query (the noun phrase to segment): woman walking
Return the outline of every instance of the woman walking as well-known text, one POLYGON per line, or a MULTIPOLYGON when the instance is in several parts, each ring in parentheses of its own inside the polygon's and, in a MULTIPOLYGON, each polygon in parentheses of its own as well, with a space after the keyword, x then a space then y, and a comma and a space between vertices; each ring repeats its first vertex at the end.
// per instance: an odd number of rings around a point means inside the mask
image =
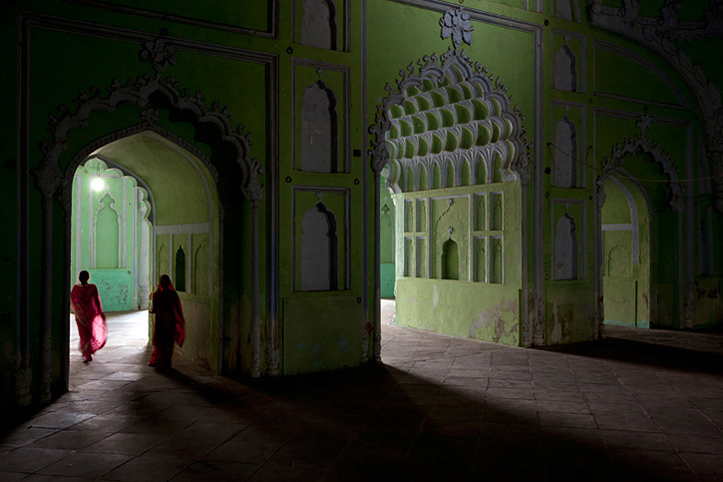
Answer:
POLYGON ((160 368, 170 368, 172 363, 174 341, 181 347, 185 339, 185 322, 179 297, 172 284, 169 276, 164 274, 160 276, 158 288, 151 296, 152 302, 151 313, 155 314, 153 341, 154 349, 148 366, 160 368))
POLYGON ((79 283, 74 286, 71 291, 71 307, 75 315, 80 339, 80 347, 85 363, 92 361, 92 354, 104 346, 107 338, 107 328, 100 298, 96 284, 89 284, 90 276, 89 271, 83 270, 78 275, 79 283))

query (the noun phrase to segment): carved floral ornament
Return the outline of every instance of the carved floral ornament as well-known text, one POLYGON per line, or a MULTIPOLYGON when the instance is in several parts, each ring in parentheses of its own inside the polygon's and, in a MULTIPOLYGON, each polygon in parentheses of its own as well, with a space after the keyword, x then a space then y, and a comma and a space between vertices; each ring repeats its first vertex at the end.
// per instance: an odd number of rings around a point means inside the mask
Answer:
POLYGON ((472 33, 474 32, 469 15, 463 11, 462 7, 445 12, 439 23, 442 28, 441 33, 441 39, 448 39, 451 35, 455 50, 462 42, 472 45, 472 33))
POLYGON ((241 188, 249 201, 259 201, 262 195, 262 186, 258 176, 264 172, 258 160, 249 158, 249 147, 252 141, 252 133, 244 133, 244 126, 231 127, 228 107, 222 107, 215 101, 208 108, 201 92, 192 94, 171 77, 163 77, 162 73, 169 64, 175 64, 173 50, 164 39, 146 43, 140 57, 151 62, 156 75, 152 76, 147 74, 140 76, 134 81, 128 79, 122 84, 115 78, 106 89, 107 95, 103 95, 97 85, 89 88, 90 93, 81 90, 74 102, 77 106, 73 113, 67 105, 59 105, 60 116, 50 115, 48 129, 54 139, 41 141, 39 146, 44 155, 39 166, 34 170, 41 192, 46 196, 52 196, 61 185, 63 177, 58 164, 59 157, 67 148, 66 137, 71 129, 88 126, 88 116, 95 111, 113 112, 123 103, 134 104, 144 109, 141 113, 141 120, 144 126, 151 126, 160 118, 151 101, 151 97, 160 97, 162 106, 190 113, 199 124, 214 126, 220 140, 233 146, 236 153, 236 160, 242 172, 241 188))
POLYGON ((459 185, 462 168, 465 163, 469 166, 471 181, 476 184, 476 172, 483 167, 488 176, 495 167, 495 162, 501 162, 500 170, 504 181, 521 180, 525 182, 529 179, 529 144, 523 125, 524 116, 517 105, 512 109, 507 89, 498 79, 493 78, 485 67, 471 61, 463 50, 455 50, 450 47, 443 55, 432 54, 417 61, 418 71, 411 62, 400 74, 395 88, 389 84, 385 85, 386 97, 377 104, 376 122, 368 131, 375 136, 370 152, 373 171, 378 173, 388 164, 390 173, 388 183, 395 192, 408 191, 408 176, 413 176, 414 190, 429 188, 419 184, 423 169, 427 179, 431 182, 435 168, 439 168, 443 186, 459 185), (455 180, 447 180, 447 168, 451 163, 455 176, 455 180))

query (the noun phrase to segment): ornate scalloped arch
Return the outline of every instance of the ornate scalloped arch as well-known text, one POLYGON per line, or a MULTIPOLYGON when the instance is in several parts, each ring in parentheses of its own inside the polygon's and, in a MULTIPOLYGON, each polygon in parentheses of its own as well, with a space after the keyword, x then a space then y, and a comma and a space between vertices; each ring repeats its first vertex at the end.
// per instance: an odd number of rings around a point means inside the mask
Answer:
POLYGON ((501 159, 500 169, 503 181, 529 180, 529 144, 523 124, 524 117, 518 106, 511 107, 511 96, 504 85, 490 75, 487 69, 471 61, 463 50, 448 49, 440 58, 435 53, 418 61, 419 72, 411 62, 406 69, 399 72, 401 78, 396 81, 396 89, 389 84, 384 87, 388 94, 378 105, 374 123, 368 131, 375 136, 370 151, 372 169, 378 174, 386 165, 390 166, 389 185, 396 192, 424 189, 419 182, 421 170, 426 170, 429 181, 436 165, 446 178, 448 165, 452 165, 453 179, 445 179, 444 187, 460 185, 461 169, 469 167, 471 183, 477 183, 476 173, 481 162, 485 164, 485 172, 491 173, 495 160, 501 159))
POLYGON ((661 165, 663 171, 672 182, 670 183, 671 193, 670 205, 674 211, 680 212, 684 209, 683 200, 684 188, 677 182, 678 178, 678 172, 676 166, 671 162, 670 155, 665 151, 661 149, 659 144, 654 142, 644 135, 626 139, 623 143, 616 145, 611 152, 611 156, 604 159, 602 166, 602 173, 596 180, 598 205, 599 209, 605 201, 605 196, 603 188, 603 184, 605 179, 616 172, 622 170, 622 166, 625 156, 629 154, 644 153, 650 154, 655 162, 661 165))
MULTIPOLYGON (((145 129, 154 130, 154 122, 159 118, 155 108, 166 109, 191 119, 198 130, 202 130, 233 154, 241 172, 240 188, 249 200, 260 200, 262 187, 259 181, 259 174, 263 172, 258 160, 249 158, 249 146, 251 142, 251 134, 243 132, 244 126, 231 127, 228 108, 221 108, 217 102, 212 103, 210 109, 206 107, 203 95, 199 92, 192 96, 187 89, 181 89, 178 83, 170 77, 144 75, 133 82, 129 79, 123 85, 115 78, 108 88, 109 96, 102 97, 98 87, 92 87, 90 96, 82 90, 75 102, 79 107, 72 113, 67 106, 62 105, 57 109, 63 114, 58 118, 49 114, 49 130, 52 134, 52 141, 42 141, 40 145, 43 155, 40 165, 34 172, 38 181, 38 186, 44 196, 53 196, 66 181, 60 169, 59 158, 68 147, 66 140, 69 130, 88 126, 88 116, 95 111, 114 112, 122 103, 129 103, 145 109, 142 113, 145 129)), ((213 174, 218 172, 210 164, 206 163, 213 174)))

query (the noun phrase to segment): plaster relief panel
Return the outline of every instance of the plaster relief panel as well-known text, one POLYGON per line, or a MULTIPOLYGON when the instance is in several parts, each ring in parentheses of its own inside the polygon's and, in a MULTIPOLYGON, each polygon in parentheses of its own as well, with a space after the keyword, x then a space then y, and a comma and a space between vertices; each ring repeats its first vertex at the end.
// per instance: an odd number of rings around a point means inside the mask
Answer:
POLYGON ((486 266, 487 262, 486 251, 486 237, 474 237, 474 282, 486 282, 486 266))
POLYGON ((99 200, 95 218, 95 243, 94 248, 96 253, 95 268, 120 268, 120 238, 121 234, 120 221, 121 217, 116 208, 117 201, 112 197, 110 193, 106 192, 99 200))
POLYGON ((208 296, 210 287, 209 284, 209 275, 210 265, 208 243, 208 234, 194 234, 192 238, 193 250, 193 263, 191 272, 193 277, 192 286, 192 292, 197 295, 208 296))
POLYGON ((490 268, 489 283, 504 283, 504 253, 503 238, 499 236, 492 236, 490 239, 490 268))
POLYGON ((162 274, 170 274, 170 266, 169 261, 170 257, 169 252, 169 235, 158 235, 156 238, 156 264, 157 274, 156 278, 162 274))
POLYGON ((346 161, 348 157, 348 124, 349 120, 345 114, 348 90, 345 66, 339 71, 327 66, 314 65, 297 62, 294 69, 294 82, 296 95, 294 121, 295 143, 294 165, 296 169, 308 172, 327 173, 345 172, 347 170, 346 161))
POLYGON ((416 270, 416 254, 415 237, 407 237, 404 241, 404 276, 409 277, 415 276, 416 270))
POLYGON ((477 231, 483 231, 487 229, 486 220, 487 193, 480 194, 476 194, 474 198, 475 199, 475 203, 474 207, 475 211, 475 224, 474 229, 477 231))
POLYGON ((415 232, 415 211, 414 207, 415 201, 413 200, 404 200, 404 232, 415 232))
POLYGON ((417 232, 425 232, 427 229, 427 208, 426 210, 427 200, 425 199, 419 199, 416 201, 417 209, 416 217, 417 223, 417 232))
POLYGON ((490 192, 490 224, 489 229, 494 231, 503 230, 504 207, 503 206, 503 192, 490 192))
POLYGON ((349 233, 348 220, 348 191, 344 189, 335 190, 325 189, 308 189, 296 188, 294 192, 295 246, 294 262, 295 268, 295 290, 300 291, 333 291, 348 289, 348 237, 349 233))
POLYGON ((427 241, 426 237, 416 237, 416 277, 420 277, 422 278, 427 277, 427 260, 426 256, 427 248, 427 241))

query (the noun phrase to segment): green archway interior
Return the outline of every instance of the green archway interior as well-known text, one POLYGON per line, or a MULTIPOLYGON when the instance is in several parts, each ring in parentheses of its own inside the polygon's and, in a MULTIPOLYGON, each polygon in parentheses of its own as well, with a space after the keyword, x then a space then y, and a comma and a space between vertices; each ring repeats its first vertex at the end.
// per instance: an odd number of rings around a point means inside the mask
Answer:
POLYGON ((187 338, 183 348, 184 355, 206 366, 215 366, 218 347, 209 341, 217 339, 219 299, 219 201, 214 179, 201 160, 187 150, 153 131, 144 131, 107 144, 93 152, 77 169, 73 184, 73 213, 71 229, 71 278, 75 280, 79 269, 89 269, 93 282, 98 285, 105 311, 119 311, 146 308, 148 295, 154 288, 160 274, 169 274, 174 282, 181 281, 177 289, 181 297, 187 324, 187 338), (99 176, 106 182, 101 191, 94 191, 89 184, 99 176), (153 215, 145 214, 153 206, 153 215))

